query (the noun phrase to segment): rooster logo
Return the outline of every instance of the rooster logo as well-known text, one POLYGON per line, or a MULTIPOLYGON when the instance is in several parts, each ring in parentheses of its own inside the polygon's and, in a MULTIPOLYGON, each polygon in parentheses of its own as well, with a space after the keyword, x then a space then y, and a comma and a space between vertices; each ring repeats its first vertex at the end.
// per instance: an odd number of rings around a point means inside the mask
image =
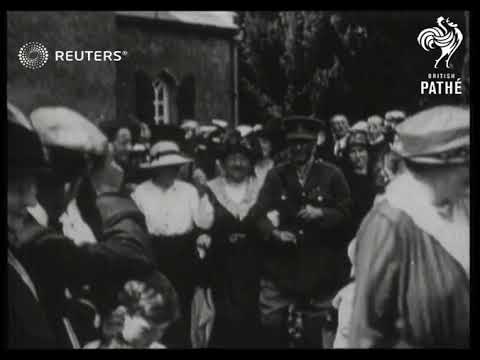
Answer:
POLYGON ((438 27, 427 28, 421 31, 417 38, 417 41, 422 48, 427 52, 436 48, 441 48, 441 54, 439 58, 435 60, 434 68, 436 69, 441 60, 446 57, 446 68, 451 69, 450 61, 451 57, 460 45, 463 39, 463 33, 458 29, 458 25, 449 20, 449 18, 445 19, 444 17, 438 17, 437 20, 438 27))

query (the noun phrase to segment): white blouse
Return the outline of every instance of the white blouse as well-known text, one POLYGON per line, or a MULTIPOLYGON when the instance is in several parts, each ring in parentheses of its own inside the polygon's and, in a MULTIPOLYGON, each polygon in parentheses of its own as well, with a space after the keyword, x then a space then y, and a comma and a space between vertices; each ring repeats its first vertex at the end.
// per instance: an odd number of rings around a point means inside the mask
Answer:
POLYGON ((167 191, 162 189, 150 180, 148 180, 137 187, 131 196, 139 208, 145 216, 148 230, 150 234, 166 236, 182 235, 191 231, 195 226, 205 230, 212 226, 214 218, 214 211, 212 206, 206 195, 200 199, 197 189, 193 185, 176 179, 174 183, 167 191))

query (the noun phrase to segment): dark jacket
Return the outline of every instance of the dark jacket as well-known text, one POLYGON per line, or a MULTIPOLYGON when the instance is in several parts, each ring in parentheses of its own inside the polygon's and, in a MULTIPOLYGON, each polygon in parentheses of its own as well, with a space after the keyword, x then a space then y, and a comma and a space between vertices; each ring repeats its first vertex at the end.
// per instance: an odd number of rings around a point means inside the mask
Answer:
MULTIPOLYGON (((8 318, 7 347, 11 349, 42 348, 52 348, 57 347, 57 342, 53 331, 47 319, 45 308, 37 299, 35 295, 23 279, 21 275, 9 261, 8 268, 8 301, 7 314, 8 318)), ((13 255, 16 259, 14 249, 8 249, 13 255)))
POLYGON ((342 228, 348 222, 351 200, 349 187, 342 172, 335 166, 323 161, 317 161, 313 165, 304 186, 300 185, 295 166, 288 164, 272 169, 267 177, 258 202, 263 208, 264 213, 275 210, 280 214, 279 229, 294 233, 298 241, 296 245, 279 243, 270 236, 275 226, 263 215, 258 225, 264 240, 264 265, 263 276, 272 281, 283 291, 305 298, 330 296, 340 285, 346 273, 346 254, 342 228), (322 208, 324 217, 310 222, 306 222, 297 217, 298 212, 308 204, 322 208))
POLYGON ((71 343, 66 336, 62 318, 68 314, 70 305, 65 296, 65 288, 70 289, 73 293, 80 292, 85 285, 90 286, 89 296, 96 304, 100 312, 107 311, 116 300, 116 294, 127 280, 146 275, 154 269, 149 240, 143 216, 131 199, 122 197, 116 194, 104 194, 95 201, 101 217, 102 229, 98 244, 87 244, 79 247, 72 241, 53 229, 41 227, 32 217, 21 234, 23 245, 17 251, 18 257, 30 275, 37 288, 40 301, 46 310, 47 317, 57 339, 57 347, 70 347, 71 343))

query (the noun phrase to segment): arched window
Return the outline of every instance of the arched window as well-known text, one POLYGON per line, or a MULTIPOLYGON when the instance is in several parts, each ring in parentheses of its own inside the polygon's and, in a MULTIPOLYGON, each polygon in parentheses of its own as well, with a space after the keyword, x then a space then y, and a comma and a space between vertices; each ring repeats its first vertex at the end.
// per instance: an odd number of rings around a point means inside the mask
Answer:
POLYGON ((161 79, 157 78, 152 83, 154 94, 153 104, 154 108, 154 121, 155 125, 166 124, 170 124, 170 109, 169 92, 169 88, 165 82, 161 79))

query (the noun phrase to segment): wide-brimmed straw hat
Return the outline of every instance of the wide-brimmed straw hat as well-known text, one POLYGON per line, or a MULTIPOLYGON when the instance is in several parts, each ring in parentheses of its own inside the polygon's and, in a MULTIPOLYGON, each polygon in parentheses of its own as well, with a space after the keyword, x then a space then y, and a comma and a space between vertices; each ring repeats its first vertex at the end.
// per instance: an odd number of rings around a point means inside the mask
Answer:
POLYGON ((193 161, 193 160, 181 152, 179 146, 175 142, 169 141, 159 141, 152 146, 150 150, 150 162, 141 164, 140 168, 144 170, 150 170, 168 166, 180 166, 193 161))
POLYGON ((446 164, 461 164, 469 162, 470 128, 470 114, 469 109, 456 106, 439 106, 422 111, 408 118, 396 128, 398 136, 391 149, 401 157, 410 161, 418 163, 437 165, 446 164))

